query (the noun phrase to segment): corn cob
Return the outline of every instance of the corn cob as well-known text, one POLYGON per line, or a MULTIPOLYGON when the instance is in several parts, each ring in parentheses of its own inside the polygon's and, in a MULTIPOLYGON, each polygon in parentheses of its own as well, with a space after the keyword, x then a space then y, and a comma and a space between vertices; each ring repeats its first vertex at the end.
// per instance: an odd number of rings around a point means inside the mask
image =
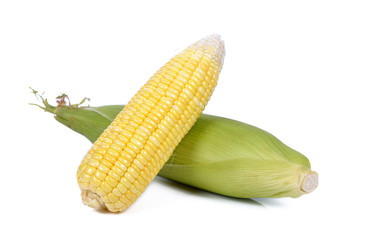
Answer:
POLYGON ((224 54, 224 46, 218 35, 212 35, 195 43, 173 58, 154 75, 136 94, 95 142, 79 167, 77 174, 78 183, 82 193, 83 202, 87 205, 96 208, 104 204, 109 211, 116 212, 123 211, 133 203, 142 193, 169 158, 176 146, 195 123, 208 101, 217 83, 218 76, 222 66, 224 54))
MULTIPOLYGON (((223 195, 242 198, 277 197, 298 197, 311 192, 317 187, 318 176, 316 172, 312 171, 309 160, 303 155, 287 146, 271 134, 254 126, 233 120, 210 115, 202 114, 190 131, 182 140, 170 158, 160 171, 159 175, 175 181, 223 195)), ((93 143, 122 109, 124 105, 113 105, 97 107, 79 107, 75 105, 61 105, 57 107, 50 106, 47 101, 43 100, 45 111, 52 113, 59 122, 88 138, 93 143)))

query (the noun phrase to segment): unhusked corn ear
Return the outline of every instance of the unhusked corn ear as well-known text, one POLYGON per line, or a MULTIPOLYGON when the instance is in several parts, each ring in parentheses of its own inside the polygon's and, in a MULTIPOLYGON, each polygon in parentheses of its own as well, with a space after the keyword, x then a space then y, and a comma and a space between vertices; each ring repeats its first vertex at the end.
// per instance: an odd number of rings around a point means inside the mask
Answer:
MULTIPOLYGON (((189 132, 175 149, 172 155, 160 171, 159 175, 175 181, 220 194, 228 196, 243 198, 260 198, 297 197, 314 191, 318 183, 318 174, 311 170, 310 161, 305 156, 284 144, 278 139, 269 133, 253 126, 237 121, 216 116, 202 114, 189 132)), ((45 102, 44 110, 55 114, 56 120, 86 137, 92 142, 96 141, 98 136, 106 129, 113 119, 122 109, 124 105, 111 105, 95 107, 80 107, 72 105, 57 107, 50 106, 45 102)), ((127 191, 122 187, 123 192, 127 191)))
MULTIPOLYGON (((318 174, 311 170, 310 161, 305 156, 284 144, 278 139, 269 133, 253 126, 237 121, 216 116, 202 114, 196 123, 175 149, 172 155, 160 171, 159 175, 173 180, 223 195, 242 198, 275 197, 298 197, 311 192, 318 186, 318 174)), ((38 106, 46 111, 55 114, 55 119, 70 128, 88 138, 91 142, 95 142, 116 116, 122 110, 125 105, 111 105, 95 107, 80 107, 76 105, 64 105, 55 107, 50 105, 43 99, 44 107, 38 106)))
POLYGON ((132 204, 156 175, 169 158, 175 148, 197 120, 208 101, 217 83, 218 76, 223 63, 224 53, 224 44, 218 35, 212 35, 197 42, 174 57, 153 76, 138 92, 97 140, 87 154, 79 167, 77 174, 78 184, 81 189, 83 202, 94 208, 104 204, 108 210, 114 212, 122 211, 132 204))

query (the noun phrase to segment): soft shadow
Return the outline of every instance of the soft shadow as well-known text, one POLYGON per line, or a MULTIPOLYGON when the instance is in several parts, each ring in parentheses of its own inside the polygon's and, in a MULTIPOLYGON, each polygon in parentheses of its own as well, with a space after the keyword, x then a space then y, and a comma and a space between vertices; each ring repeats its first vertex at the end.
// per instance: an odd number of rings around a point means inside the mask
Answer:
MULTIPOLYGON (((233 202, 241 204, 245 204, 258 207, 265 208, 267 206, 280 207, 284 206, 283 202, 276 198, 238 198, 222 195, 204 190, 184 184, 159 176, 154 179, 154 181, 165 186, 172 188, 177 191, 187 194, 212 199, 224 199, 233 202)), ((114 215, 119 213, 114 213, 109 211, 104 207, 100 207, 93 210, 97 212, 103 214, 110 214, 114 215)), ((130 210, 128 208, 126 211, 130 210)))
POLYGON ((261 203, 263 207, 269 206, 276 207, 282 207, 286 205, 281 200, 280 198, 254 198, 255 201, 257 201, 261 203))
POLYGON ((188 194, 210 198, 225 199, 235 202, 239 203, 243 203, 259 207, 263 207, 265 206, 261 203, 255 200, 248 198, 238 198, 222 195, 197 188, 184 184, 175 181, 159 176, 158 176, 153 180, 163 185, 174 188, 174 189, 184 193, 188 194))
POLYGON ((93 210, 95 211, 102 214, 119 214, 117 213, 111 212, 106 209, 106 207, 100 207, 96 209, 93 210))

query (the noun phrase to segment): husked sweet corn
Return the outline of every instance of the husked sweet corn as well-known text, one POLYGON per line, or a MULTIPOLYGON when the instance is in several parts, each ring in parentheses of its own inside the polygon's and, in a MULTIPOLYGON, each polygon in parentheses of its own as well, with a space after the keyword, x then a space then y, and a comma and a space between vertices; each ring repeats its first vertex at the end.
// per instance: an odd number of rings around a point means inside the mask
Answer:
POLYGON ((86 205, 96 208, 104 204, 109 211, 116 212, 123 211, 137 199, 163 166, 181 140, 194 124, 205 107, 215 87, 223 63, 224 53, 224 44, 218 35, 212 35, 197 42, 174 57, 155 74, 138 92, 94 143, 82 162, 77 172, 77 178, 82 194, 82 200, 86 205))

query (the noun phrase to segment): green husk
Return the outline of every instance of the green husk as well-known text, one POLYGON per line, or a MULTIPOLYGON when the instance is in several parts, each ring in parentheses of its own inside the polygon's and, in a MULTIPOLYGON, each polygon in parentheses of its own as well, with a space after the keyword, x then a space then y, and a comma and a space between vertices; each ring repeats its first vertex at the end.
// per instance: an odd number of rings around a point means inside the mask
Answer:
MULTIPOLYGON (((220 194, 228 196, 244 198, 281 197, 298 197, 306 193, 312 192, 317 186, 317 173, 311 170, 310 162, 304 155, 288 147, 270 133, 248 124, 226 118, 202 114, 191 130, 183 139, 159 173, 159 175, 175 181, 220 194)), ((110 105, 98 107, 84 107, 79 104, 73 105, 67 105, 65 100, 67 96, 61 95, 59 105, 55 107, 48 104, 47 99, 42 99, 44 106, 39 106, 46 111, 54 114, 56 120, 86 137, 93 143, 113 120, 116 115, 123 109, 124 105, 110 105)))

